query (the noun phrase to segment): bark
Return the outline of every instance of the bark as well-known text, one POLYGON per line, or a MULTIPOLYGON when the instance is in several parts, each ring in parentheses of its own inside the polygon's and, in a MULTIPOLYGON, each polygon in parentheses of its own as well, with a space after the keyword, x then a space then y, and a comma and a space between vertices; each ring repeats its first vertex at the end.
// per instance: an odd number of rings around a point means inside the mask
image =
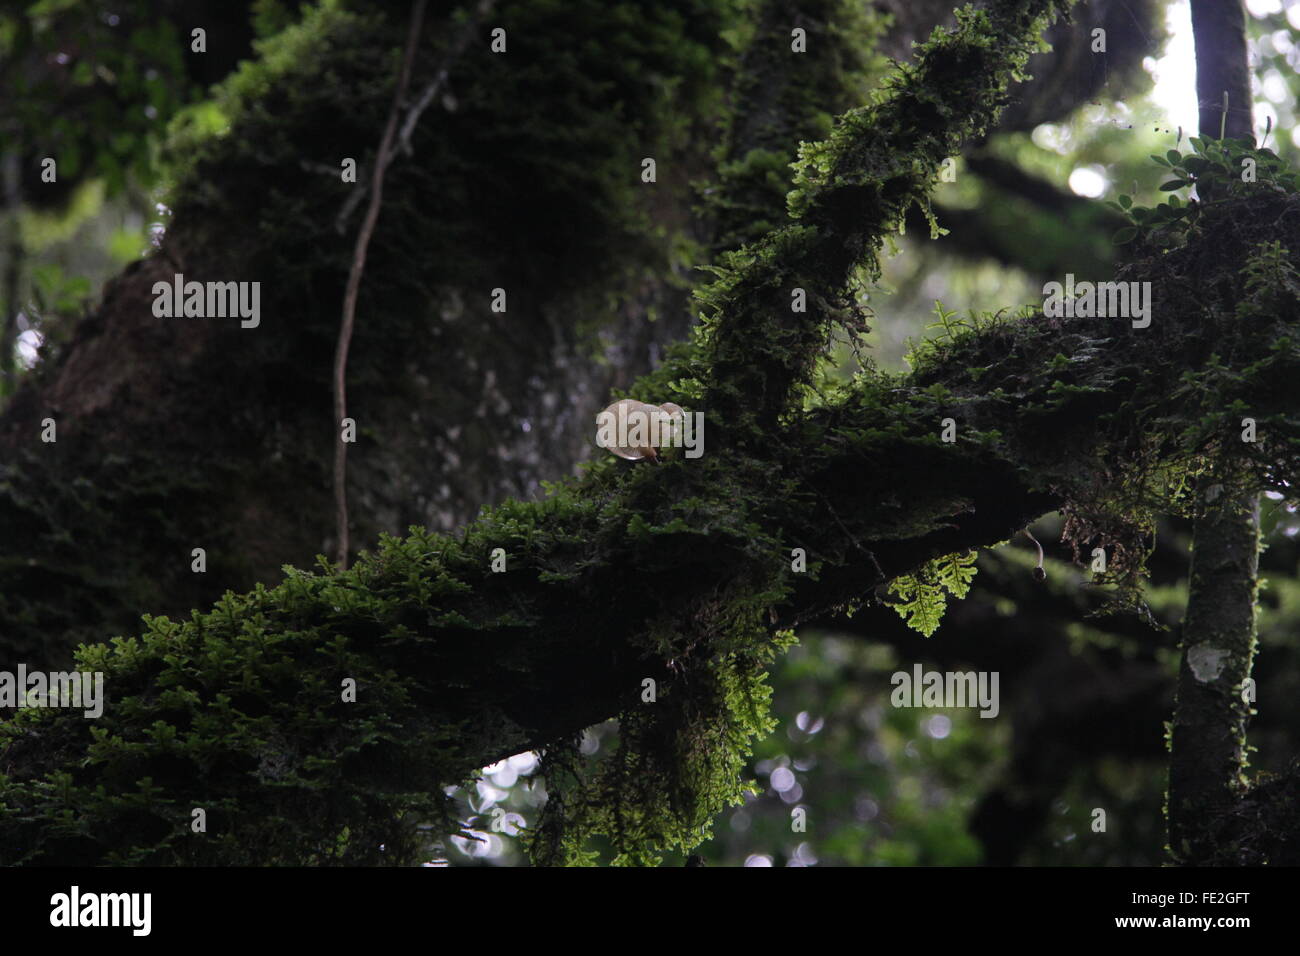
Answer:
POLYGON ((1225 502, 1213 501, 1196 521, 1187 613, 1183 628, 1176 704, 1170 740, 1169 805, 1169 847, 1175 861, 1189 866, 1213 861, 1223 848, 1219 822, 1241 794, 1246 764, 1245 726, 1251 709, 1244 692, 1255 651, 1255 609, 1259 538, 1258 495, 1249 492, 1225 502))
MULTIPOLYGON (((1202 485, 1207 489, 1204 513, 1197 516, 1193 536, 1193 555, 1174 718, 1171 731, 1168 812, 1169 850, 1174 860, 1187 866, 1213 862, 1223 850, 1220 819, 1232 809, 1245 783, 1247 721, 1251 708, 1244 698, 1255 650, 1255 609, 1260 525, 1257 491, 1223 490, 1231 473, 1216 465, 1202 485)), ((1206 138, 1244 138, 1254 142, 1244 17, 1241 3, 1193 0, 1192 12, 1196 49, 1201 135, 1206 138)), ((1212 181, 1200 190, 1204 198, 1214 194, 1212 181)))
POLYGON ((1196 83, 1199 111, 1199 127, 1202 137, 1218 139, 1221 128, 1223 137, 1254 139, 1249 67, 1246 53, 1245 14, 1240 0, 1193 0, 1191 8, 1197 67, 1196 83), (1225 95, 1227 99, 1227 115, 1224 119, 1225 95))

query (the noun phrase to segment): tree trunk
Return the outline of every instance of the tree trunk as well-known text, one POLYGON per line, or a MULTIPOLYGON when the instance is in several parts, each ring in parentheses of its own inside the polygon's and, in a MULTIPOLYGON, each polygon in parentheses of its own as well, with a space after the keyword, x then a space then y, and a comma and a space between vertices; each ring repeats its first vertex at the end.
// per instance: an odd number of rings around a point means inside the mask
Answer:
MULTIPOLYGON (((1218 481, 1231 478, 1230 472, 1213 472, 1204 481, 1204 512, 1195 519, 1187 612, 1182 631, 1182 652, 1171 735, 1168 807, 1169 849, 1174 860, 1187 866, 1212 862, 1221 848, 1222 819, 1240 795, 1246 764, 1246 725, 1251 707, 1243 698, 1255 651, 1255 609, 1259 540, 1258 492, 1227 490, 1218 481)), ((1208 139, 1229 138, 1254 139, 1243 9, 1239 0, 1192 0, 1192 14, 1196 51, 1201 137, 1208 139)), ((1214 186, 1212 179, 1199 192, 1207 199, 1214 186)))
POLYGON ((1246 723, 1251 709, 1244 692, 1255 650, 1255 608, 1259 537, 1258 497, 1254 492, 1208 503, 1204 514, 1196 519, 1187 611, 1183 627, 1176 704, 1170 739, 1169 846, 1175 861, 1189 866, 1211 862, 1220 848, 1221 819, 1240 795, 1246 763, 1246 723))
POLYGON ((1253 116, 1246 39, 1245 14, 1240 0, 1192 0, 1191 11, 1197 70, 1196 89, 1198 98, 1200 135, 1205 138, 1243 138, 1253 140, 1253 116), (1224 116, 1225 95, 1227 106, 1226 120, 1224 116))

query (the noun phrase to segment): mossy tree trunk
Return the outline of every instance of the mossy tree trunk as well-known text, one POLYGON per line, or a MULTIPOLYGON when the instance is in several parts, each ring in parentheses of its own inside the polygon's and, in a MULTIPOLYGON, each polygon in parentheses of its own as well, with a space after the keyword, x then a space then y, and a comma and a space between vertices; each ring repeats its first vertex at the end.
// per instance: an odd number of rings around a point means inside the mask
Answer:
MULTIPOLYGON (((1258 493, 1214 468, 1201 482, 1203 511, 1195 519, 1187 612, 1183 625, 1176 705, 1171 729, 1168 805, 1169 850, 1174 860, 1188 866, 1221 861, 1223 818, 1231 811, 1245 783, 1247 721, 1252 707, 1246 691, 1256 647, 1255 613, 1260 531, 1258 493)), ((1192 0, 1201 136, 1208 139, 1237 138, 1254 141, 1244 10, 1239 1, 1192 0)), ((1200 191, 1204 200, 1214 196, 1214 182, 1207 179, 1200 191)))
POLYGON ((1246 752, 1246 722, 1251 709, 1245 689, 1255 651, 1255 610, 1259 539, 1259 498, 1253 492, 1207 502, 1205 513, 1196 519, 1187 611, 1182 630, 1182 657, 1179 668, 1176 705, 1170 739, 1169 812, 1169 847, 1175 861, 1189 865, 1213 862, 1222 850, 1222 818, 1231 810, 1245 782, 1246 752))

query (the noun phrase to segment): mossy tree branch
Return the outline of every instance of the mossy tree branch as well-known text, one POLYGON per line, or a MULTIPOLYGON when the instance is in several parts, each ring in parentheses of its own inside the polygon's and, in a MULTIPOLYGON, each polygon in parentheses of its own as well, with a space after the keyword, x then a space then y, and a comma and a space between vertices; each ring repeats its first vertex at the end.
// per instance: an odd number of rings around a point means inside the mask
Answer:
POLYGON ((1019 77, 1051 14, 1069 4, 993 2, 984 11, 959 10, 957 30, 918 51, 914 64, 902 66, 879 103, 845 113, 827 141, 803 149, 799 184, 789 200, 794 222, 732 256, 717 283, 703 293, 708 351, 706 405, 739 444, 757 443, 791 406, 791 389, 810 380, 818 360, 824 357, 832 325, 839 324, 854 336, 864 328, 849 288, 850 270, 861 264, 877 276, 876 255, 913 203, 929 209, 929 192, 944 160, 959 153, 963 144, 987 131, 1004 103, 1007 85, 1019 77), (790 300, 795 289, 804 289, 809 304, 806 313, 793 312, 790 300))

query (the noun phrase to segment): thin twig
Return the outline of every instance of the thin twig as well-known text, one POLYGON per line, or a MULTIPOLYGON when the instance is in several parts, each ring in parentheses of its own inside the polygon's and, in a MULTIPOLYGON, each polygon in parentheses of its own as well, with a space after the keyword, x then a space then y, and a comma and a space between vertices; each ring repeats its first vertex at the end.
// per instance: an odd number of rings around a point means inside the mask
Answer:
MULTIPOLYGON (((412 8, 410 26, 392 106, 380 145, 372 181, 370 203, 358 234, 346 289, 334 363, 334 405, 336 428, 341 428, 346 415, 346 369, 351 337, 354 329, 356 305, 368 247, 378 218, 382 193, 384 175, 397 127, 401 104, 407 89, 423 20, 427 0, 416 0, 412 8)), ((337 531, 337 562, 340 568, 347 568, 349 545, 348 514, 346 487, 346 464, 347 446, 340 433, 336 446, 334 465, 334 485, 337 531)))
MULTIPOLYGON (((491 11, 496 0, 480 0, 478 7, 445 55, 443 62, 433 78, 411 105, 402 124, 398 138, 399 150, 409 155, 413 153, 410 140, 420 116, 447 82, 451 65, 463 54, 485 16, 491 11)), ((349 195, 336 219, 336 228, 339 233, 345 232, 347 221, 368 190, 363 186, 349 195)), ((399 151, 396 147, 386 155, 377 158, 377 167, 385 171, 399 151)))
POLYGON ((882 582, 889 579, 881 567, 872 551, 864 546, 848 528, 825 496, 819 495, 826 505, 829 512, 837 524, 855 547, 866 555, 871 562, 882 582))

